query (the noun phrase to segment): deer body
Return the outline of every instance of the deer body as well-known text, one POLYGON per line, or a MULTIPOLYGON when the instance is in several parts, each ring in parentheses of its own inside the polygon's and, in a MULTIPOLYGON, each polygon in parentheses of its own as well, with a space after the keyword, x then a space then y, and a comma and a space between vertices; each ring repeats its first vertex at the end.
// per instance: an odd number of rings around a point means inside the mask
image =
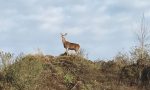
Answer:
POLYGON ((67 34, 63 34, 65 35, 61 34, 62 40, 64 47, 65 48, 67 53, 68 53, 68 50, 74 50, 77 54, 79 52, 80 46, 79 44, 73 43, 70 42, 66 40, 64 36, 68 35, 67 34))

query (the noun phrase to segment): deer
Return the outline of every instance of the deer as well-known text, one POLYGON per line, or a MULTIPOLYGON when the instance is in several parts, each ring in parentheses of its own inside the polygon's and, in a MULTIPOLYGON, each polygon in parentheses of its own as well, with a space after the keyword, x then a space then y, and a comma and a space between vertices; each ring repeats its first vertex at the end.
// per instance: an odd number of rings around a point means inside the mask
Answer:
POLYGON ((62 32, 61 34, 62 42, 64 47, 66 50, 67 56, 68 54, 69 49, 70 50, 74 50, 76 53, 77 55, 79 53, 80 45, 79 44, 70 42, 65 39, 65 37, 67 34, 68 33, 63 34, 62 32))

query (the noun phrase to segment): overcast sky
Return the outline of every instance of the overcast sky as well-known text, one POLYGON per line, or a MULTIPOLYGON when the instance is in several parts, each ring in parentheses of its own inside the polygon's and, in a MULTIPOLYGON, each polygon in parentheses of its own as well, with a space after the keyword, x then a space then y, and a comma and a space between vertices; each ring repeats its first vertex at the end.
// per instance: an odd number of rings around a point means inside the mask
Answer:
POLYGON ((61 32, 68 33, 66 39, 72 42, 79 43, 82 49, 85 49, 88 54, 90 59, 94 60, 99 58, 102 59, 109 59, 115 56, 119 51, 123 51, 128 52, 132 46, 136 45, 136 42, 134 32, 136 30, 139 28, 138 24, 140 21, 142 15, 144 12, 147 23, 150 19, 150 0, 0 0, 0 49, 2 50, 11 52, 17 54, 21 52, 27 53, 31 53, 37 50, 39 47, 45 54, 58 55, 65 51, 62 44, 60 34, 61 32))

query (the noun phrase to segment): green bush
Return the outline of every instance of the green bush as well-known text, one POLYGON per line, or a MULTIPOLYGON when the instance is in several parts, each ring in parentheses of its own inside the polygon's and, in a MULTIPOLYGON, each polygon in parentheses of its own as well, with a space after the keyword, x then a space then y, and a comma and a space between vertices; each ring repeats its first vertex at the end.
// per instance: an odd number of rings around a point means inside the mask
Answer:
POLYGON ((31 56, 27 56, 25 57, 11 65, 12 66, 7 67, 7 70, 5 72, 5 78, 8 83, 12 84, 15 89, 22 90, 27 90, 27 89, 29 90, 34 85, 35 81, 35 80, 39 75, 42 71, 43 70, 43 66, 41 61, 35 60, 37 59, 31 56))
POLYGON ((70 74, 66 74, 64 77, 64 82, 67 83, 73 83, 74 77, 74 76, 70 74))

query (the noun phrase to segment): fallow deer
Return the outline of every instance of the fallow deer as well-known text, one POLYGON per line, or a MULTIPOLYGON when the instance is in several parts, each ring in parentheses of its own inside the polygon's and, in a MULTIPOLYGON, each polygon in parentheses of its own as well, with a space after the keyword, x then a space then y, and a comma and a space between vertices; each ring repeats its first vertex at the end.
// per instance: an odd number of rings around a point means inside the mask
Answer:
POLYGON ((75 43, 72 43, 66 40, 64 36, 68 35, 66 34, 68 33, 63 34, 61 33, 62 42, 64 47, 66 50, 67 56, 68 54, 68 50, 74 50, 76 53, 77 55, 79 53, 80 45, 75 43))

